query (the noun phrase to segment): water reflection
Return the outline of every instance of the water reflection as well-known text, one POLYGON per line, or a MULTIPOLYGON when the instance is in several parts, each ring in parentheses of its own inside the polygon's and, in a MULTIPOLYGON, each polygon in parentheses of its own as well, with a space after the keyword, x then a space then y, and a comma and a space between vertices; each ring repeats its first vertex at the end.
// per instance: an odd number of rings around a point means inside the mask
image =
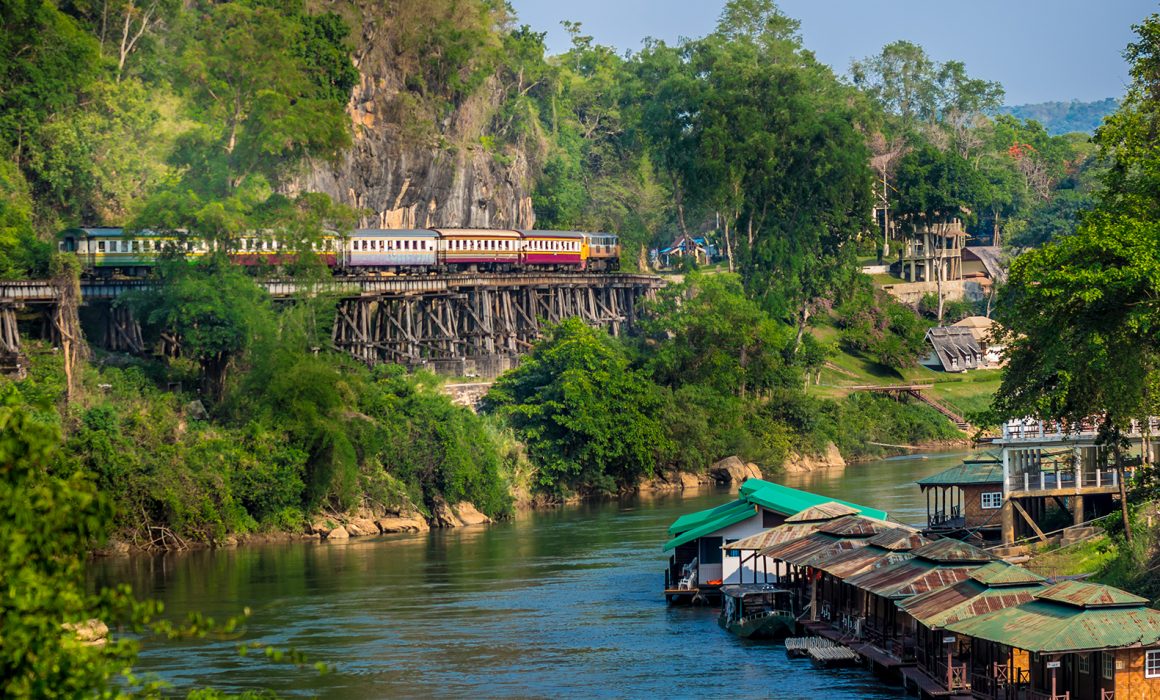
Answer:
MULTIPOLYGON (((173 617, 197 610, 222 619, 248 606, 254 611, 242 641, 295 647, 336 667, 330 675, 237 656, 238 639, 150 643, 142 656, 141 670, 159 675, 181 692, 207 684, 233 691, 267 686, 280 694, 348 698, 449 695, 547 697, 580 695, 602 697, 737 695, 782 698, 884 698, 898 695, 861 671, 816 671, 805 663, 788 661, 778 647, 736 639, 717 628, 712 611, 665 607, 660 595, 665 529, 677 515, 731 500, 729 492, 708 490, 691 495, 666 494, 537 513, 497 526, 331 543, 299 543, 100 562, 93 567, 95 580, 129 582, 145 594, 162 600, 173 617)), ((852 466, 843 471, 782 476, 781 483, 884 508, 901 521, 922 521, 924 504, 913 480, 954 464, 962 455, 940 455, 925 459, 897 459, 852 466)))

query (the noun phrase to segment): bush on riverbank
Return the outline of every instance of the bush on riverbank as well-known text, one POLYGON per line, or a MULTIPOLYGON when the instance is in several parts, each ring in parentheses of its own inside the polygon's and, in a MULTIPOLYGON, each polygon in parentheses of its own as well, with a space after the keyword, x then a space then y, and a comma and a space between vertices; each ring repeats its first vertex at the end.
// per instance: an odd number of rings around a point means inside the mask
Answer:
POLYGON ((437 500, 470 501, 492 518, 508 516, 512 505, 505 473, 508 446, 486 420, 450 402, 431 375, 408 375, 397 367, 366 368, 338 355, 270 360, 279 370, 269 376, 256 368, 243 374, 221 405, 204 407, 193 393, 162 391, 168 370, 154 362, 136 361, 122 367, 82 367, 80 396, 66 407, 59 356, 48 348, 30 344, 31 369, 28 378, 11 384, 17 401, 35 410, 39 420, 62 427, 65 437, 56 469, 84 468, 113 503, 118 535, 145 546, 157 539, 164 528, 185 540, 213 542, 235 533, 300 530, 309 515, 319 509, 342 511, 362 507, 381 512, 417 509, 426 513, 437 500))

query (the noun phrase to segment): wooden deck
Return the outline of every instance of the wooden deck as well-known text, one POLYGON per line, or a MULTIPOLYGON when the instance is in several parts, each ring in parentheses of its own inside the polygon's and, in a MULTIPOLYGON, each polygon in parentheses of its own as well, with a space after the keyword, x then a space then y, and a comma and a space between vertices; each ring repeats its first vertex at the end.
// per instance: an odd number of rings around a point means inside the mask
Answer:
POLYGON ((900 669, 904 688, 918 690, 922 697, 941 698, 949 698, 953 700, 966 700, 972 697, 969 693, 965 693, 961 691, 949 691, 937 681, 918 668, 913 666, 900 669))

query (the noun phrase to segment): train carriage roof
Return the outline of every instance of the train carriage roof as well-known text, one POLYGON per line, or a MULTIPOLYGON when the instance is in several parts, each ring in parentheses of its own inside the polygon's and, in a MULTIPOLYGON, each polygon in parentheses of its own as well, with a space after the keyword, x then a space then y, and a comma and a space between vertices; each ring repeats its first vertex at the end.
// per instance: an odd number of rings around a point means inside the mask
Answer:
POLYGON ((580 239, 584 237, 583 232, 567 231, 533 230, 518 230, 519 234, 525 238, 553 238, 580 239))
POLYGON ((519 231, 506 229, 485 229, 463 228, 438 228, 433 230, 443 237, 464 238, 484 238, 488 237, 499 238, 519 238, 521 235, 519 231))
POLYGON ((429 229, 356 229, 350 233, 350 238, 368 238, 397 237, 420 238, 429 238, 433 239, 438 238, 440 234, 437 231, 429 229))

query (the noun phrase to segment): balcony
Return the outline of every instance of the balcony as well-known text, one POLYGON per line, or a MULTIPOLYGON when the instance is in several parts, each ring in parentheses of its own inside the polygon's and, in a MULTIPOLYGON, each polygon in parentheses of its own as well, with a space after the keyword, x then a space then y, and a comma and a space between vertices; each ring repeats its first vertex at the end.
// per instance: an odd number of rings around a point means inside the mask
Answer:
POLYGON ((1078 473, 1074 470, 1047 471, 1043 470, 1012 474, 1007 482, 1008 492, 1013 496, 1039 492, 1054 492, 1065 491, 1069 493, 1110 493, 1117 492, 1119 488, 1119 473, 1114 469, 1089 469, 1078 473))
MULTIPOLYGON (((1094 441, 1098 436, 1099 423, 1095 417, 1080 422, 1069 424, 1057 421, 1012 420, 1002 425, 1002 442, 1007 443, 1030 442, 1072 442, 1086 440, 1094 441)), ((1146 421, 1131 421, 1125 437, 1141 437, 1146 426, 1150 435, 1160 435, 1160 417, 1151 417, 1146 421)))

